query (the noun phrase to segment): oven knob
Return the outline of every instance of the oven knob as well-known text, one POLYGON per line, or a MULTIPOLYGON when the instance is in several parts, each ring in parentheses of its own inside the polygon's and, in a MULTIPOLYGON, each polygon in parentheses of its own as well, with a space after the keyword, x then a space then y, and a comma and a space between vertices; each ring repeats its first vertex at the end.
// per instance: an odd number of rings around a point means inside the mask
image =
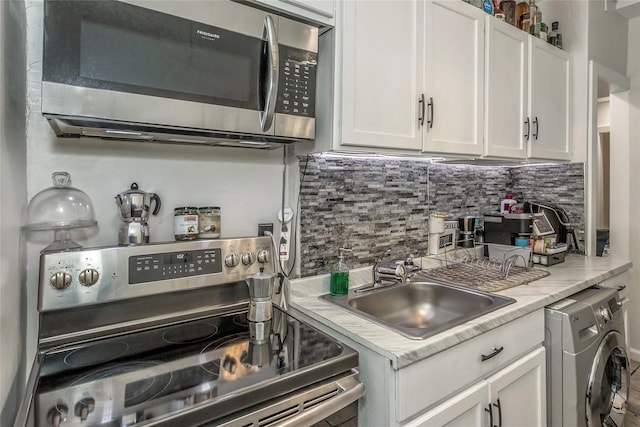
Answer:
POLYGON ((269 252, 265 250, 262 250, 258 252, 257 258, 258 262, 262 263, 266 263, 269 262, 269 252))
POLYGON ((91 286, 97 283, 99 276, 99 274, 97 270, 93 269, 85 269, 80 273, 79 278, 80 284, 84 286, 91 286))
POLYGON ((50 277, 50 283, 52 287, 59 290, 66 289, 70 285, 72 280, 72 276, 68 273, 62 272, 57 272, 50 277))
POLYGON ((256 256, 254 253, 250 252, 248 253, 244 253, 242 256, 242 262, 243 264, 248 266, 254 264, 256 260, 256 256))
POLYGON ((239 258, 241 258, 236 254, 230 254, 225 257, 225 265, 228 267, 234 267, 238 265, 240 260, 239 258))
POLYGON ((68 412, 67 406, 63 404, 57 404, 55 407, 51 408, 47 415, 47 420, 51 426, 55 427, 59 427, 62 423, 66 421, 68 412))
POLYGON ((88 398, 84 398, 77 402, 74 409, 74 412, 76 416, 80 417, 81 421, 87 420, 88 416, 95 408, 95 400, 89 396, 88 398))

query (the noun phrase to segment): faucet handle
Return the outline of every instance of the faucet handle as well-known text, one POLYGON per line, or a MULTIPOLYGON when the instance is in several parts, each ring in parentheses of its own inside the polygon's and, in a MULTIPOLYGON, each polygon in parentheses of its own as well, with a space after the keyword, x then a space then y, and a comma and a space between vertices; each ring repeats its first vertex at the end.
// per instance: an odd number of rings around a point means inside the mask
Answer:
POLYGON ((376 274, 379 279, 383 279, 395 281, 405 283, 407 278, 407 270, 404 265, 393 262, 388 262, 384 263, 378 263, 376 267, 376 274))

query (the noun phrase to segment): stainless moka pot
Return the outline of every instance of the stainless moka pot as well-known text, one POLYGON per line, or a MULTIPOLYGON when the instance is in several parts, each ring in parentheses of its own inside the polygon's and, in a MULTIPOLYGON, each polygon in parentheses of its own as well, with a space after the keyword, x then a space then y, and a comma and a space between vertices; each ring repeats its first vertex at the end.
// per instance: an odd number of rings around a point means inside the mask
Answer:
POLYGON ((154 193, 148 193, 138 189, 137 183, 132 183, 130 189, 114 197, 119 209, 119 213, 123 222, 120 226, 118 240, 118 245, 132 245, 145 244, 149 243, 149 228, 147 221, 150 215, 157 215, 161 205, 161 201, 158 195, 154 193), (155 200, 155 205, 153 211, 151 211, 151 202, 155 200))
POLYGON ((247 317, 250 322, 265 322, 271 320, 272 316, 272 294, 276 277, 276 273, 266 273, 262 272, 258 274, 249 277, 245 280, 249 288, 250 299, 247 317))

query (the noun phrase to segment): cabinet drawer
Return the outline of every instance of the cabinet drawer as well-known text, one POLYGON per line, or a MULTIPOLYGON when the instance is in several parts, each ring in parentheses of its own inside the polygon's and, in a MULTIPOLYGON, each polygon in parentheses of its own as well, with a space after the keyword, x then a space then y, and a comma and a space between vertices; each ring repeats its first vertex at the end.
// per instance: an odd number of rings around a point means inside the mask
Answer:
POLYGON ((511 361, 526 353, 533 348, 541 345, 544 339, 544 310, 541 309, 457 345, 422 361, 418 362, 398 371, 396 386, 397 406, 396 420, 401 422, 430 407, 479 379, 485 378, 511 361), (489 355, 501 346, 503 350, 490 359, 482 361, 482 355, 489 355))

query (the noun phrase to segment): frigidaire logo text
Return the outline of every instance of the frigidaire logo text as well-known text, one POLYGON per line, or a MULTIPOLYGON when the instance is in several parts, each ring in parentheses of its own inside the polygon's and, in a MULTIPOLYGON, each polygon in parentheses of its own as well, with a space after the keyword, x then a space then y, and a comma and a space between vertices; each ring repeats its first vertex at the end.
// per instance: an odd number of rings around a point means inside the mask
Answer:
POLYGON ((196 33, 202 36, 215 39, 219 39, 221 35, 208 32, 201 30, 196 30, 196 33))

